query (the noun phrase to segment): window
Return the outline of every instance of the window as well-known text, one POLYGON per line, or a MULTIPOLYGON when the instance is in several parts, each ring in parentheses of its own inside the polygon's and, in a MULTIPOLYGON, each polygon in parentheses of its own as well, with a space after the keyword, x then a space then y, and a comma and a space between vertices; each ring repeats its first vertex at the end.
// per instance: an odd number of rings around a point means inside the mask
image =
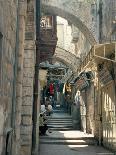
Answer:
POLYGON ((40 23, 40 27, 44 29, 52 29, 53 25, 53 17, 51 16, 43 16, 41 19, 40 23))

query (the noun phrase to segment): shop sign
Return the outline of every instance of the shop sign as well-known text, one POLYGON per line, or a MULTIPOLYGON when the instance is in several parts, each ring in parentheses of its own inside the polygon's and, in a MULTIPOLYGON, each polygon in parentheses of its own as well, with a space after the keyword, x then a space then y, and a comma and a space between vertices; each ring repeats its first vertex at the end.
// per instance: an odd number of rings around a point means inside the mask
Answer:
POLYGON ((89 86, 89 82, 85 74, 82 74, 77 81, 77 87, 79 90, 83 90, 85 88, 89 86))
POLYGON ((98 67, 99 75, 99 79, 103 85, 104 85, 111 81, 112 79, 112 77, 108 69, 103 65, 99 65, 98 67))
POLYGON ((99 71, 99 79, 103 85, 104 85, 111 81, 112 79, 112 77, 110 73, 107 69, 103 68, 103 69, 99 71))

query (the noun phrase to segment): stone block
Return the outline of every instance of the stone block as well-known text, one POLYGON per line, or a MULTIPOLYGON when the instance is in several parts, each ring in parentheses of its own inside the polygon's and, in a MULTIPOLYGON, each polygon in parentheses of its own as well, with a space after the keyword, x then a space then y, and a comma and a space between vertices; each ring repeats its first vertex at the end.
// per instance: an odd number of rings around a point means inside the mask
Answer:
POLYGON ((21 146, 20 153, 20 155, 31 155, 31 146, 21 146))
POLYGON ((21 114, 24 115, 32 115, 32 106, 22 106, 22 109, 21 114))
POLYGON ((25 77, 29 77, 33 78, 34 76, 34 69, 30 68, 24 68, 23 76, 25 77))
POLYGON ((24 58, 29 59, 30 59, 34 58, 34 50, 32 49, 28 49, 24 51, 24 58))
POLYGON ((34 58, 28 59, 29 58, 25 59, 24 60, 24 68, 34 68, 34 64, 35 66, 34 62, 34 58))
POLYGON ((3 142, 3 136, 0 135, 0 154, 2 154, 3 142))
POLYGON ((24 135, 31 135, 32 133, 32 126, 31 125, 29 126, 21 126, 21 133, 22 137, 24 135))
POLYGON ((20 125, 17 125, 16 123, 15 128, 16 140, 16 141, 20 140, 20 125))
POLYGON ((32 135, 23 135, 21 138, 21 146, 31 146, 32 142, 32 135))
POLYGON ((28 87, 34 88, 33 87, 33 78, 27 77, 23 77, 23 86, 28 87))
POLYGON ((23 97, 22 101, 22 105, 25 106, 29 105, 32 106, 33 102, 33 97, 29 96, 31 97, 28 96, 24 96, 26 97, 23 97))
POLYGON ((4 110, 2 105, 0 105, 0 135, 3 135, 3 131, 4 119, 5 115, 4 117, 4 110))
POLYGON ((20 124, 25 125, 32 125, 32 116, 30 115, 31 116, 27 115, 29 116, 22 115, 22 123, 20 124))
POLYGON ((31 40, 26 40, 24 44, 24 49, 27 50, 35 50, 36 45, 35 47, 35 41, 31 40))
POLYGON ((23 98, 25 96, 31 96, 32 98, 33 94, 33 90, 32 87, 27 87, 23 86, 23 96, 22 94, 23 98))

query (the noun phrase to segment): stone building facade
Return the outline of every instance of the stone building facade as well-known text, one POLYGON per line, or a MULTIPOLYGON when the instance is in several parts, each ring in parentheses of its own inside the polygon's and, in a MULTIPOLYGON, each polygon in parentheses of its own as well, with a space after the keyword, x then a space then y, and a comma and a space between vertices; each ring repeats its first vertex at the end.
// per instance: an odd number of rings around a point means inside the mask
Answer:
POLYGON ((6 143, 6 138, 11 131, 11 135, 13 134, 12 129, 13 124, 14 122, 13 109, 14 101, 13 97, 15 97, 14 90, 14 68, 16 61, 15 57, 16 51, 16 42, 17 22, 17 5, 15 1, 7 1, 1 0, 0 3, 0 15, 1 13, 0 19, 1 23, 0 21, 0 154, 4 154, 6 149, 5 147, 6 143))
POLYGON ((16 1, 0 1, 1 22, 0 25, 0 83, 0 125, 0 155, 9 154, 19 155, 27 154, 31 154, 32 144, 32 122, 33 88, 34 73, 35 59, 35 40, 36 36, 35 31, 35 0, 26 1, 22 0, 18 0, 16 1))
MULTIPOLYGON (((37 11, 35 5, 35 0, 19 0, 15 1, 7 0, 8 1, 1 0, 0 3, 0 61, 0 155, 10 154, 14 155, 37 154, 38 148, 38 124, 36 130, 37 133, 36 138, 36 147, 32 151, 33 143, 32 139, 33 127, 33 91, 35 70, 36 46, 35 42, 36 36, 36 25, 35 12, 37 11)), ((56 14, 67 19, 71 24, 77 27, 84 34, 85 38, 82 43, 79 39, 78 45, 83 44, 83 50, 89 42, 91 46, 96 44, 98 41, 103 43, 111 41, 116 41, 115 36, 116 18, 115 20, 116 7, 115 9, 116 4, 115 0, 106 0, 104 1, 100 0, 94 1, 97 3, 85 3, 84 1, 76 3, 78 1, 73 0, 68 3, 67 0, 61 0, 57 1, 53 0, 42 0, 42 7, 44 10, 44 12, 56 14), (71 9, 68 7, 71 6, 71 9)), ((111 110, 108 110, 107 104, 102 107, 100 102, 101 94, 106 94, 108 101, 112 98, 113 93, 113 103, 115 103, 116 93, 115 86, 116 88, 116 68, 115 64, 111 61, 107 69, 108 71, 110 65, 110 69, 114 71, 114 78, 110 86, 111 86, 112 90, 108 89, 111 88, 106 83, 105 87, 102 87, 99 78, 99 69, 94 70, 96 71, 98 76, 92 81, 91 86, 86 91, 88 97, 87 100, 87 117, 83 115, 83 120, 86 119, 86 123, 87 131, 93 133, 99 140, 99 142, 103 140, 103 144, 108 147, 115 149, 116 139, 115 131, 116 127, 116 117, 115 109, 116 105, 112 104, 111 110), (101 110, 103 107, 103 116, 102 120, 101 114, 101 110), (104 131, 99 129, 104 126, 104 131), (96 94, 92 95, 94 90, 96 94), (109 115, 114 117, 114 120, 111 116, 110 118, 109 115), (109 116, 106 118, 106 114, 109 116), (103 122, 107 118, 108 120, 103 122), (106 126, 107 123, 110 126, 106 126), (107 88, 109 91, 107 93, 107 88), (111 135, 112 130, 113 134, 111 135)), ((66 51, 62 51, 60 48, 59 54, 57 50, 55 57, 60 61, 66 61, 67 66, 71 66, 72 69, 75 73, 75 77, 77 74, 78 68, 80 61, 75 55, 68 53, 66 58, 66 51), (68 56, 70 59, 67 60, 68 56)), ((38 99, 37 108, 37 112, 39 115, 39 97, 38 99)), ((106 99, 103 95, 101 99, 106 99)), ((83 35, 79 35, 80 38, 83 37, 83 35)), ((84 53, 87 53, 86 48, 84 53)), ((83 107, 85 107, 84 102, 83 103, 83 107)), ((38 123, 38 117, 36 122, 38 123)), ((86 124, 82 124, 83 126, 86 124)))
POLYGON ((116 2, 115 0, 107 1, 109 0, 103 1, 104 0, 100 1, 99 6, 98 14, 99 14, 99 38, 100 42, 105 43, 103 42, 115 41, 116 39, 115 35, 116 36, 115 28, 116 30, 116 2))
MULTIPOLYGON (((101 50, 101 55, 100 54, 98 49, 96 52, 99 56, 102 56, 101 58, 95 58, 95 61, 91 54, 92 50, 88 50, 88 52, 85 47, 85 52, 84 59, 81 58, 82 62, 81 65, 82 66, 77 69, 79 73, 75 75, 74 79, 75 81, 76 77, 84 71, 91 71, 93 72, 95 76, 93 80, 91 82, 90 86, 81 91, 80 96, 80 101, 81 123, 81 127, 83 131, 94 134, 94 135, 98 140, 99 144, 103 144, 104 146, 114 150, 116 150, 115 142, 116 140, 116 136, 114 131, 116 130, 115 113, 116 102, 115 99, 116 98, 115 81, 116 74, 115 73, 115 61, 116 61, 114 57, 115 53, 113 55, 112 54, 112 52, 116 50, 114 46, 111 42, 115 42, 116 41, 115 34, 115 30, 116 22, 115 18, 116 14, 116 10, 115 6, 116 2, 112 0, 113 1, 109 1, 105 0, 107 1, 96 1, 96 7, 97 9, 96 16, 92 16, 97 20, 97 24, 98 30, 96 34, 98 37, 99 43, 103 43, 102 47, 103 46, 106 46, 107 53, 106 56, 103 56, 104 47, 100 48, 101 50), (112 78, 110 82, 108 82, 103 86, 99 76, 98 66, 100 65, 100 62, 104 64, 108 67, 105 71, 104 75, 109 72, 109 77, 113 75, 113 80, 112 78), (112 46, 112 50, 108 47, 108 46, 112 46), (110 57, 107 55, 112 55, 112 57, 113 58, 110 57), (111 44, 107 45, 106 43, 111 43, 111 44)), ((87 47, 88 43, 81 39, 81 34, 79 37, 78 29, 74 29, 74 39, 76 34, 76 36, 78 36, 76 41, 74 44, 79 46, 83 44, 81 47, 85 46, 86 47, 87 47), (79 40, 80 38, 81 42, 79 40)), ((77 85, 78 81, 77 84, 76 82, 73 89, 74 89, 78 90, 77 85)), ((74 93, 76 96, 76 92, 74 92, 73 96, 72 101, 74 101, 74 93)), ((106 76, 105 79, 107 79, 106 76)))

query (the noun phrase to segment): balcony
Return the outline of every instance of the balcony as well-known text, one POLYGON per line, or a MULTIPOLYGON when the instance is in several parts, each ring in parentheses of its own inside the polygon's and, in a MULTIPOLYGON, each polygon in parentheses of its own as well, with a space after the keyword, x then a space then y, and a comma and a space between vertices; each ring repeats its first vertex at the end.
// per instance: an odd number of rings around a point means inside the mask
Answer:
POLYGON ((41 18, 40 29, 40 60, 41 62, 47 60, 54 55, 55 50, 57 42, 57 37, 56 22, 56 16, 52 16, 48 15, 49 16, 44 16, 41 18))

